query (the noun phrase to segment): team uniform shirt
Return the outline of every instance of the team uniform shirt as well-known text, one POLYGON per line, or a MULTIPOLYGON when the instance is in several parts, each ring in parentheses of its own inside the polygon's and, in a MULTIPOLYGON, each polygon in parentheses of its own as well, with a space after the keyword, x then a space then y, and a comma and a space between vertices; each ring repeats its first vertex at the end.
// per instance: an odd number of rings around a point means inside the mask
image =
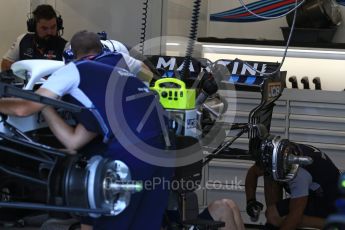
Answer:
POLYGON ((122 43, 118 41, 114 40, 101 40, 102 44, 104 49, 107 50, 111 52, 115 52, 124 53, 128 55, 129 55, 129 52, 127 47, 122 43))
MULTIPOLYGON (((165 168, 152 165, 138 159, 126 150, 116 139, 110 135, 112 132, 107 118, 105 98, 107 86, 110 77, 131 78, 136 82, 133 86, 132 90, 139 93, 139 88, 145 87, 141 81, 137 79, 123 68, 117 68, 99 61, 83 60, 84 61, 72 62, 53 73, 41 87, 53 92, 69 102, 86 107, 90 109, 75 115, 77 122, 82 124, 87 130, 97 133, 106 138, 100 141, 91 143, 91 148, 95 154, 100 154, 108 158, 123 161, 131 169, 132 180, 143 181, 153 180, 153 178, 163 178, 170 180, 172 172, 170 168, 165 168)), ((153 189, 132 194, 129 206, 122 213, 114 217, 102 217, 88 220, 88 224, 92 224, 95 230, 130 229, 143 229, 143 225, 147 229, 159 229, 161 224, 164 211, 167 205, 168 197, 168 190, 163 189, 163 184, 153 189)), ((135 116, 137 112, 147 108, 141 101, 138 106, 134 106, 131 116, 135 116)), ((162 146, 164 141, 159 134, 155 136, 149 136, 150 139, 162 146)), ((159 122, 157 117, 154 117, 147 120, 154 123, 159 122)), ((149 133, 152 126, 149 125, 144 127, 149 133)), ((103 60, 109 62, 110 56, 103 60)))
MULTIPOLYGON (((125 45, 118 41, 112 40, 101 40, 101 41, 103 48, 103 52, 92 59, 94 60, 98 60, 104 63, 106 63, 102 60, 105 60, 109 64, 115 67, 114 60, 110 57, 106 55, 110 54, 121 54, 123 58, 127 65, 129 71, 135 75, 141 70, 141 64, 142 62, 130 56, 129 53, 128 49, 125 45)), ((64 58, 65 63, 70 63, 68 62, 73 61, 74 57, 70 44, 68 44, 64 58)), ((117 65, 117 60, 116 63, 117 65)))
POLYGON ((99 55, 96 56, 91 59, 97 61, 113 66, 114 67, 124 68, 129 71, 133 74, 136 75, 141 71, 142 62, 132 57, 125 53, 119 52, 115 51, 117 52, 103 52, 99 55))
MULTIPOLYGON (((105 91, 110 76, 103 77, 105 76, 99 77, 97 71, 94 77, 92 74, 94 70, 87 68, 77 68, 80 63, 90 62, 90 67, 93 61, 84 61, 75 62, 77 63, 72 62, 54 72, 41 87, 50 91, 63 98, 63 100, 84 107, 89 108, 89 110, 84 110, 80 113, 75 114, 74 118, 85 127, 88 131, 100 134, 108 138, 111 134, 108 123, 106 125, 105 119, 100 114, 99 109, 103 109, 103 114, 105 114, 104 106, 101 105, 105 103, 105 91), (85 76, 82 79, 81 76, 85 76)), ((101 67, 110 69, 109 72, 109 76, 114 68, 100 62, 101 67)), ((120 57, 116 60, 120 62, 122 60, 121 55, 116 55, 120 57)), ((122 66, 122 71, 125 71, 126 66, 122 66)))
MULTIPOLYGON (((61 97, 66 94, 75 95, 77 99, 80 92, 77 88, 80 82, 80 76, 79 71, 75 63, 71 62, 64 67, 60 69, 55 72, 49 77, 49 81, 47 81, 41 86, 47 89, 61 97)), ((121 53, 103 53, 91 58, 92 60, 115 67, 127 70, 131 72, 133 76, 140 71, 141 67, 141 62, 125 54, 121 53)), ((86 107, 91 106, 90 101, 84 100, 81 104, 86 107)))
POLYGON ((20 35, 17 39, 12 45, 11 47, 3 57, 3 58, 13 62, 20 60, 33 59, 43 59, 58 60, 62 60, 63 55, 63 51, 67 42, 67 41, 60 37, 56 37, 56 38, 49 47, 43 48, 40 52, 37 42, 36 44, 35 34, 31 33, 20 35))
MULTIPOLYGON (((122 43, 118 41, 114 40, 101 40, 101 42, 103 46, 103 54, 102 54, 98 56, 103 56, 104 54, 111 53, 120 53, 123 57, 126 62, 129 71, 135 75, 141 70, 141 68, 142 62, 130 56, 129 49, 122 43)), ((95 60, 102 58, 100 57, 95 60)), ((112 65, 114 64, 110 63, 108 63, 112 65)))
POLYGON ((326 154, 314 147, 309 145, 303 145, 299 144, 298 147, 304 156, 308 156, 313 159, 313 163, 309 165, 301 167, 298 171, 296 177, 287 184, 290 190, 291 198, 296 198, 310 195, 321 196, 329 200, 333 200, 337 197, 338 191, 338 179, 340 175, 340 171, 326 154))
MULTIPOLYGON (((305 215, 324 217, 335 211, 335 200, 339 198, 338 185, 338 181, 340 174, 339 170, 327 155, 315 147, 308 145, 298 144, 299 151, 305 156, 309 156, 313 159, 313 163, 299 168, 296 177, 290 181, 284 184, 284 188, 290 195, 291 199, 303 197, 308 197, 308 203, 304 213, 305 215)), ((277 204, 277 209, 281 216, 285 215, 289 212, 288 208, 289 204, 289 198, 277 204)))

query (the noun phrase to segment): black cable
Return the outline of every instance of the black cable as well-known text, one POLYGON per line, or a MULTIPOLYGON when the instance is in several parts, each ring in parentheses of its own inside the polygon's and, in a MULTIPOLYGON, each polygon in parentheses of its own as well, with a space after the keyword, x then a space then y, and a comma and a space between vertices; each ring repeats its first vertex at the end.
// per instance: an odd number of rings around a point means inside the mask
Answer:
POLYGON ((182 69, 181 74, 181 78, 183 82, 187 77, 189 72, 189 68, 194 48, 194 45, 197 38, 198 24, 199 16, 200 12, 201 0, 194 0, 193 6, 193 10, 191 22, 190 33, 187 47, 182 69))
POLYGON ((139 49, 142 55, 143 53, 144 55, 144 45, 146 34, 147 20, 148 4, 148 0, 144 0, 143 5, 142 22, 141 35, 140 40, 139 49))
POLYGON ((108 40, 111 44, 113 48, 113 52, 117 52, 117 51, 114 44, 112 40, 108 40))

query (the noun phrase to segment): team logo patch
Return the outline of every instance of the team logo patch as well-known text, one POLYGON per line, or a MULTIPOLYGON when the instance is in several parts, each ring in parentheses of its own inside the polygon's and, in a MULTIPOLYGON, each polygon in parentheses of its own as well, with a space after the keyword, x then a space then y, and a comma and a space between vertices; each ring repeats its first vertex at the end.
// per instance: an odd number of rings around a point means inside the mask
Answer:
POLYGON ((33 57, 34 50, 31 48, 30 48, 26 49, 26 51, 22 54, 25 56, 31 58, 33 57))
POLYGON ((56 56, 54 51, 53 50, 49 50, 44 56, 46 57, 44 58, 51 59, 56 59, 56 56))

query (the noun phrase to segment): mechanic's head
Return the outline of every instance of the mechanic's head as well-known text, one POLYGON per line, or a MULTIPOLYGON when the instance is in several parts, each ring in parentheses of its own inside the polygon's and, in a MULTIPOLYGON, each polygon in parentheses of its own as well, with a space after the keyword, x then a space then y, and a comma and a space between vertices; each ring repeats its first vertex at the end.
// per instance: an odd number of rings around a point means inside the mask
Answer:
POLYGON ((71 39, 70 44, 71 42, 71 48, 75 58, 76 59, 78 60, 85 57, 93 55, 97 55, 102 52, 102 47, 103 47, 98 34, 84 30, 76 33, 75 33, 71 39))
POLYGON ((39 39, 47 40, 48 39, 52 37, 54 37, 58 35, 57 15, 55 11, 51 5, 40 5, 32 12, 35 23, 36 29, 36 34, 39 39))

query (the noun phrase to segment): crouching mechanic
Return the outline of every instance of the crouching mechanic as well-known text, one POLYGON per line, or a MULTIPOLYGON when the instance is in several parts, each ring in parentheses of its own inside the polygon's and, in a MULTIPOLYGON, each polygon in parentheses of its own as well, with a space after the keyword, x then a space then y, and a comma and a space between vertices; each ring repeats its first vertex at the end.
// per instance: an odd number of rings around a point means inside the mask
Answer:
MULTIPOLYGON (((133 180, 145 181, 157 177, 169 180, 172 174, 171 169, 154 166, 146 163, 137 159, 118 143, 115 138, 110 138, 107 143, 105 137, 109 137, 105 130, 110 130, 109 126, 109 122, 105 113, 106 109, 104 100, 106 92, 106 86, 111 74, 116 74, 116 77, 128 77, 129 73, 122 75, 123 69, 120 71, 112 66, 100 62, 101 58, 94 62, 92 57, 97 56, 102 50, 102 45, 97 34, 85 31, 75 33, 71 40, 72 48, 78 60, 67 65, 54 72, 36 92, 37 94, 55 99, 63 97, 67 101, 76 103, 85 107, 91 107, 96 108, 98 112, 93 112, 96 110, 84 110, 80 113, 74 115, 78 123, 74 128, 68 125, 55 113, 53 109, 42 104, 20 99, 0 99, 0 112, 9 115, 26 116, 43 110, 47 122, 52 131, 65 147, 70 150, 85 151, 89 154, 95 153, 103 155, 110 158, 122 161, 130 167, 133 180)), ((161 224, 162 217, 167 203, 168 192, 158 185, 155 189, 147 190, 132 195, 130 204, 122 213, 114 217, 106 217, 95 219, 92 224, 94 229, 159 229, 161 224)), ((164 143, 162 136, 158 136, 154 140, 156 144, 164 143)), ((83 226, 84 229, 89 229, 93 227, 83 226)))
POLYGON ((247 174, 245 186, 247 197, 247 211, 250 216, 253 216, 253 209, 262 208, 262 204, 256 201, 255 196, 257 177, 265 174, 265 194, 267 207, 266 214, 267 223, 265 229, 295 229, 299 227, 309 227, 321 229, 324 225, 326 217, 335 211, 335 201, 339 195, 337 185, 340 174, 339 170, 327 155, 313 146, 301 144, 293 144, 291 147, 301 155, 312 157, 313 163, 309 165, 299 167, 296 177, 288 182, 281 183, 273 182, 269 172, 264 171, 258 164, 253 165, 249 170, 247 174), (290 194, 289 198, 281 200, 277 200, 281 193, 277 188, 283 188, 290 194), (274 185, 274 188, 267 186, 268 184, 274 185))

